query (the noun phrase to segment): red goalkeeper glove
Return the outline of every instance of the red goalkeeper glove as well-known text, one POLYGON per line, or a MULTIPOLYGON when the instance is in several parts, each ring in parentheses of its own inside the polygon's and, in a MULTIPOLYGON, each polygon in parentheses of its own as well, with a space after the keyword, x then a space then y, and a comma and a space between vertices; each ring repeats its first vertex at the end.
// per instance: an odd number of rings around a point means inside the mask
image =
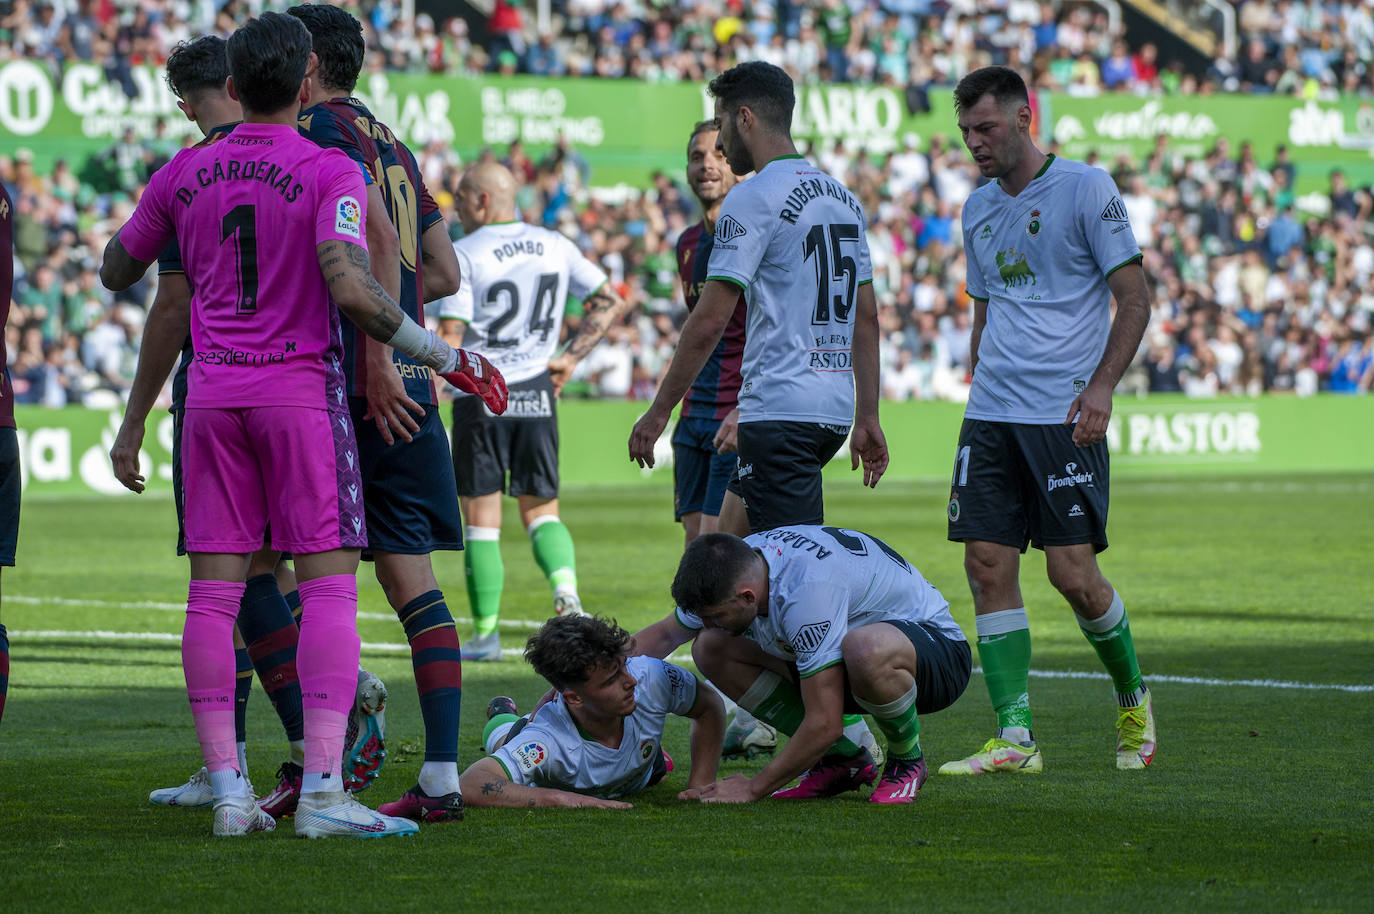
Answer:
POLYGON ((493 415, 500 415, 506 411, 508 398, 508 388, 502 375, 484 356, 468 350, 458 349, 458 366, 453 371, 439 375, 446 381, 462 391, 479 396, 493 415))

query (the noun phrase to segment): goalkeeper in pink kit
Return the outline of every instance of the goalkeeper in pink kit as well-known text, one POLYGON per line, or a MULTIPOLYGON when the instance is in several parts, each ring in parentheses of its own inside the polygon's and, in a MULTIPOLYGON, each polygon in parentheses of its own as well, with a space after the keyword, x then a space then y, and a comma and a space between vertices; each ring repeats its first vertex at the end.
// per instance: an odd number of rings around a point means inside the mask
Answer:
POLYGON ((232 635, 249 555, 261 545, 269 520, 273 548, 293 552, 304 610, 297 661, 305 716, 305 766, 295 832, 308 837, 404 835, 418 830, 411 820, 377 814, 343 792, 340 761, 347 717, 354 698, 359 650, 356 569, 366 538, 357 452, 341 371, 340 311, 367 333, 433 369, 457 387, 480 395, 497 414, 506 408, 506 383, 485 359, 450 346, 406 317, 371 276, 364 233, 367 199, 362 171, 342 151, 321 149, 297 133, 296 115, 309 90, 310 34, 298 20, 268 12, 235 32, 228 41, 229 90, 242 104, 246 120, 219 144, 181 152, 152 178, 133 216, 107 246, 100 274, 107 287, 122 290, 136 281, 175 235, 193 288, 190 325, 195 348, 184 437, 186 539, 192 570, 182 651, 189 700, 213 790, 215 835, 239 835, 276 826, 256 805, 237 761, 233 724, 234 666, 232 635))

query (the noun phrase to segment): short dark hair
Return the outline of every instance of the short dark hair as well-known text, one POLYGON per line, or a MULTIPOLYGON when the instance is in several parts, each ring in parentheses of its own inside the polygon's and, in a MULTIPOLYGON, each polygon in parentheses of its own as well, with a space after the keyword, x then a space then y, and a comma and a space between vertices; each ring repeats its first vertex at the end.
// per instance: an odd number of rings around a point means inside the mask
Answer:
POLYGON ((310 36, 302 24, 283 14, 267 12, 256 18, 251 18, 229 37, 226 48, 229 68, 241 103, 246 110, 269 115, 288 107, 295 101, 304 79, 311 51, 310 36))
POLYGON ((304 23, 310 34, 319 63, 319 77, 324 86, 352 94, 362 69, 366 50, 362 24, 358 19, 339 7, 321 3, 310 3, 292 7, 286 12, 304 23))
POLYGON ((696 122, 689 136, 688 145, 689 150, 696 137, 702 133, 719 131, 719 123, 715 118, 696 122))
POLYGON ((999 66, 988 66, 968 73, 958 83, 954 91, 954 97, 956 114, 973 107, 986 94, 991 94, 999 104, 1014 102, 1018 104, 1029 104, 1029 94, 1023 78, 1012 69, 999 66))
POLYGON ((165 80, 168 87, 176 96, 184 101, 203 92, 214 90, 223 91, 229 72, 225 38, 215 35, 207 35, 193 40, 180 42, 173 48, 166 61, 165 68, 165 80))
POLYGON ((748 106, 762 122, 775 130, 786 132, 790 131, 795 100, 795 93, 792 79, 784 70, 770 63, 756 60, 739 64, 716 76, 708 85, 709 95, 719 100, 726 111, 732 116, 743 106, 748 106))
POLYGON ((728 533, 716 532, 697 537, 685 550, 671 588, 672 597, 679 607, 691 613, 722 603, 734 595, 735 586, 754 561, 755 553, 752 547, 742 539, 728 533))
POLYGON ((618 664, 628 648, 631 636, 613 620, 587 615, 565 615, 550 619, 537 633, 528 639, 523 655, 538 674, 559 691, 584 684, 599 666, 606 663, 618 664))

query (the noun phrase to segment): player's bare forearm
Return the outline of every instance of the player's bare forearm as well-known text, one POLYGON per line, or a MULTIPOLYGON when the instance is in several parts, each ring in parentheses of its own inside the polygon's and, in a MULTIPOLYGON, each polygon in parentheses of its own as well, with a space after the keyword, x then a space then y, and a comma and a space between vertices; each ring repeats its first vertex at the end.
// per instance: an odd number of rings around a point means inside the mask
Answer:
POLYGON ((710 687, 698 682, 697 700, 687 716, 692 720, 690 736, 691 767, 687 784, 688 788, 701 788, 713 782, 717 775, 726 725, 724 706, 718 694, 710 687))
POLYGON ((107 244, 105 248, 99 273, 102 284, 112 291, 121 291, 136 283, 146 272, 152 261, 139 261, 132 257, 124 246, 117 231, 107 244))
POLYGON ((700 372, 721 338, 738 302, 739 290, 734 284, 721 280, 708 280, 703 287, 697 306, 688 317, 681 330, 678 344, 669 368, 660 385, 650 410, 666 417, 682 398, 700 372))
POLYGON ((629 649, 629 656, 648 656, 664 660, 677 648, 691 640, 697 633, 679 623, 674 613, 642 629, 632 637, 629 649))
POLYGON ((864 283, 859 286, 851 347, 855 390, 855 417, 877 417, 879 409, 880 364, 879 355, 879 330, 876 299, 872 283, 864 283))
POLYGON ((629 308, 629 301, 623 298, 611 288, 609 282, 604 284, 589 296, 584 303, 584 315, 576 334, 566 349, 564 354, 580 361, 593 349, 611 327, 622 318, 629 308))
POLYGON ((422 278, 423 284, 422 295, 425 303, 452 295, 458 291, 461 280, 458 258, 448 235, 447 223, 441 219, 424 232, 421 237, 422 278))
POLYGON ((456 318, 440 318, 438 332, 440 337, 451 346, 456 349, 461 348, 464 340, 467 322, 456 318))
POLYGON ((376 280, 371 271, 368 251, 356 244, 331 239, 317 246, 317 257, 321 271, 329 288, 331 298, 341 311, 369 336, 382 341, 390 340, 401 325, 404 315, 395 301, 376 280))
POLYGON ((1137 353, 1150 319, 1150 300, 1143 267, 1138 261, 1119 268, 1108 277, 1108 284, 1117 302, 1117 312, 1111 327, 1104 352, 1091 380, 1093 384, 1101 384, 1113 390, 1137 353))
POLYGON ((125 411, 125 423, 136 421, 141 424, 145 421, 165 381, 172 371, 180 351, 189 333, 191 291, 184 274, 168 273, 160 276, 158 290, 145 321, 136 369, 125 411))
POLYGON ((518 785, 511 781, 499 764, 490 756, 474 763, 460 776, 460 788, 466 806, 492 806, 520 808, 555 807, 630 808, 630 804, 590 797, 566 791, 518 785))
POLYGON ((801 690, 805 713, 802 723, 784 747, 752 780, 756 797, 765 797, 795 778, 817 761, 843 734, 843 705, 844 667, 838 664, 801 680, 801 690))
POLYGON ((720 339, 734 311, 738 298, 738 287, 721 280, 707 280, 697 305, 683 326, 676 352, 649 408, 633 427, 628 444, 629 458, 642 467, 654 467, 654 447, 665 427, 673 409, 698 375, 720 339))

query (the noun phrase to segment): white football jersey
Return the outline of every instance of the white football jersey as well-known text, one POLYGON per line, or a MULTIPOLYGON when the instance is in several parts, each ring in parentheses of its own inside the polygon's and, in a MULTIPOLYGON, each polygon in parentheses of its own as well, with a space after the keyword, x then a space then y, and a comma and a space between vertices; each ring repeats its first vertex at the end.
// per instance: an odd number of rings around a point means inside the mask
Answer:
POLYGON ((1110 291, 1105 277, 1142 256, 1113 179, 1104 171, 1078 162, 1052 157, 1041 172, 1014 198, 995 181, 977 189, 963 205, 962 227, 967 263, 967 291, 971 297, 987 301, 987 316, 978 347, 978 360, 965 413, 968 418, 1029 424, 1063 423, 1073 399, 1085 388, 1103 354, 1110 327, 1110 291))
POLYGON ((665 719, 668 714, 687 715, 696 702, 698 684, 695 676, 672 664, 654 658, 639 656, 627 659, 627 669, 638 682, 635 691, 636 709, 625 719, 623 739, 616 750, 582 736, 560 695, 539 709, 528 725, 492 755, 516 784, 572 791, 608 799, 626 795, 647 787, 660 752, 665 719))
POLYGON ((583 300, 608 280, 599 267, 585 258, 573 242, 559 233, 518 221, 487 225, 454 243, 462 280, 458 292, 432 305, 439 318, 457 318, 468 323, 462 347, 482 353, 501 371, 508 384, 529 380, 544 373, 559 344, 564 310, 569 294, 583 300))
MULTIPOLYGON (((744 634, 769 654, 795 663, 802 678, 842 662, 841 643, 849 630, 882 621, 897 620, 931 624, 951 640, 967 640, 950 613, 948 601, 915 568, 884 542, 862 532, 829 526, 798 525, 781 527, 748 536, 744 541, 760 551, 768 567, 768 613, 759 615, 744 634)), ((687 629, 702 629, 701 618, 678 607, 676 617, 687 629)))
POLYGON ((727 194, 716 227, 707 278, 727 280, 743 288, 746 301, 746 335, 739 402, 740 421, 801 421, 849 426, 853 421, 854 395, 852 360, 853 319, 858 286, 872 279, 864 210, 842 183, 799 156, 775 159, 727 194))

